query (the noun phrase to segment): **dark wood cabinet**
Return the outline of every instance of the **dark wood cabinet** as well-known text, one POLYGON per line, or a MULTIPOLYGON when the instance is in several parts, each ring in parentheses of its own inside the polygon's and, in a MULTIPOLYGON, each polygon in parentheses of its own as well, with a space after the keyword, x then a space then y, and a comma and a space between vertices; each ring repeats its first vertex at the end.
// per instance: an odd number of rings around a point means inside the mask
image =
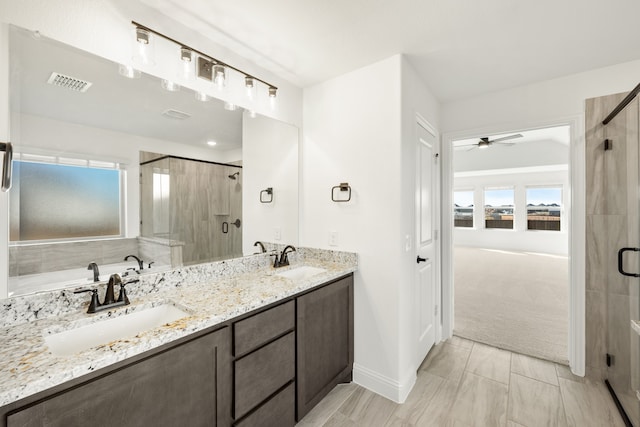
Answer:
POLYGON ((353 362, 353 276, 349 275, 306 292, 289 297, 280 302, 139 355, 0 408, 0 427, 149 426, 237 426, 292 427, 338 383, 350 381, 353 362))
POLYGON ((296 373, 295 320, 295 300, 290 300, 233 323, 235 356, 234 367, 234 417, 237 426, 263 426, 286 427, 295 425, 295 377, 296 373))
POLYGON ((43 399, 9 414, 6 419, 7 427, 50 426, 70 427, 75 426, 176 426, 180 425, 197 426, 231 426, 231 369, 230 328, 225 327, 148 357, 43 399))
POLYGON ((350 275, 296 298, 297 317, 296 315, 297 338, 297 420, 301 419, 330 391, 339 383, 351 381, 353 361, 353 276, 350 275))

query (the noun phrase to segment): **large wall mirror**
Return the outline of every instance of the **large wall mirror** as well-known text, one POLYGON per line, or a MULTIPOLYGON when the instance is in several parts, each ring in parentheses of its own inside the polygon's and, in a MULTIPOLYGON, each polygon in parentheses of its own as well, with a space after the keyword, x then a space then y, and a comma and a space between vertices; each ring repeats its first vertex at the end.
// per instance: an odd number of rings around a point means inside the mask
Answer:
POLYGON ((137 274, 248 255, 257 252, 256 241, 290 244, 298 243, 298 128, 216 100, 213 84, 210 93, 195 92, 144 73, 127 78, 131 70, 107 60, 24 29, 10 26, 10 130, 14 151, 14 185, 10 192, 9 296, 107 280, 110 273, 137 274))

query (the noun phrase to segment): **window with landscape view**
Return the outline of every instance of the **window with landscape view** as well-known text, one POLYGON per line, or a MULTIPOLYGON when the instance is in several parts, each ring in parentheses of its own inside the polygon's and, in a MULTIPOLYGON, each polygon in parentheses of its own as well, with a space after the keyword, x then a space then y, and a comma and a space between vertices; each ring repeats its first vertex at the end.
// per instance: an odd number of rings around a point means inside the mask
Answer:
POLYGON ((485 213, 485 228, 513 229, 514 225, 514 188, 488 188, 484 190, 485 213))
POLYGON ((531 187, 526 189, 527 217, 527 230, 541 230, 560 231, 561 227, 562 187, 531 187))
POLYGON ((474 200, 473 202, 474 193, 471 189, 467 191, 454 191, 454 227, 473 227, 474 200))

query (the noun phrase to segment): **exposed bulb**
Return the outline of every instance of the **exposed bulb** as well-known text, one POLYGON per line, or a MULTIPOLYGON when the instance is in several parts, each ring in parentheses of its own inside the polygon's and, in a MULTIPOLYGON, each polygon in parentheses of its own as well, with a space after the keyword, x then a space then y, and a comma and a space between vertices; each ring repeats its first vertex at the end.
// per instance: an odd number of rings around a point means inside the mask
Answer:
POLYGON ((191 49, 185 47, 181 47, 180 50, 181 66, 180 77, 187 81, 191 81, 194 77, 194 65, 192 60, 193 56, 193 53, 191 49))
POLYGON ((153 38, 151 32, 143 28, 134 28, 134 37, 135 41, 134 46, 134 51, 132 59, 136 62, 146 65, 155 65, 153 38))
POLYGON ((256 83, 254 78, 249 76, 245 76, 245 82, 246 92, 249 99, 254 99, 255 97, 256 86, 255 82, 256 83))
POLYGON ((214 81, 218 89, 221 90, 225 87, 226 83, 226 70, 224 66, 222 65, 214 65, 213 71, 214 75, 214 81))

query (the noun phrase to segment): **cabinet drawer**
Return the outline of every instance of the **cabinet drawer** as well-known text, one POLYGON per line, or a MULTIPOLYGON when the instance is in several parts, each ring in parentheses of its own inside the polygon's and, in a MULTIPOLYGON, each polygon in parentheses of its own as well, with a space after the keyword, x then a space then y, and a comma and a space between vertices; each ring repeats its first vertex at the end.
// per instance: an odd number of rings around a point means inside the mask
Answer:
POLYGON ((295 328, 295 306, 294 301, 290 301, 235 323, 234 326, 234 354, 237 356, 243 354, 256 348, 279 335, 295 328))
POLYGON ((295 419, 295 384, 294 382, 266 402, 254 412, 241 421, 235 424, 238 427, 292 427, 296 424, 295 419))
POLYGON ((290 381, 295 378, 295 340, 294 333, 292 332, 283 337, 244 357, 235 362, 235 403, 234 410, 235 418, 238 419, 244 415, 290 381))

